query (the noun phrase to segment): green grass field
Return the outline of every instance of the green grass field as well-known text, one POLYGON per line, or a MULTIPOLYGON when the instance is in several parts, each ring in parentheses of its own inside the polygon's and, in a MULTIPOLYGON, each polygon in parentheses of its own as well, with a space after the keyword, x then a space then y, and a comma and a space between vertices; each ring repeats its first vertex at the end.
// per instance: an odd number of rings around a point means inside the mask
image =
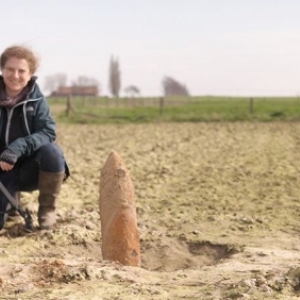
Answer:
POLYGON ((102 124, 105 123, 135 123, 158 122, 183 122, 238 121, 262 121, 266 122, 273 121, 300 121, 300 98, 296 97, 276 98, 253 98, 229 97, 216 97, 209 96, 205 97, 173 98, 137 98, 133 99, 125 98, 116 99, 110 98, 72 98, 70 101, 72 108, 67 114, 67 99, 48 99, 55 117, 60 121, 66 123, 102 124))

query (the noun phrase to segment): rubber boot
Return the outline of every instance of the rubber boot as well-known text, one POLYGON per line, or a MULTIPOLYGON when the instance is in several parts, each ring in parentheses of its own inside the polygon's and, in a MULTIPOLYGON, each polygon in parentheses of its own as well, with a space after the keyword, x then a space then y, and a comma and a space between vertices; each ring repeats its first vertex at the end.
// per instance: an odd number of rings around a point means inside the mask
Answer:
POLYGON ((39 171, 38 187, 39 191, 39 195, 38 200, 39 204, 38 213, 38 220, 40 229, 45 230, 51 230, 56 222, 56 215, 55 213, 56 203, 65 175, 65 171, 58 173, 54 173, 39 171))

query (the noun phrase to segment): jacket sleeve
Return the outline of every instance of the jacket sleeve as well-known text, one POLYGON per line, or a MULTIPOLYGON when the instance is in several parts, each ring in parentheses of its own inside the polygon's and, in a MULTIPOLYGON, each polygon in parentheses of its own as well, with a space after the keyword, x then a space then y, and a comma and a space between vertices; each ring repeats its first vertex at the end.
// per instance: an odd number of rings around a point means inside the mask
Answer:
POLYGON ((6 147, 11 150, 16 154, 18 158, 22 156, 30 156, 41 147, 52 142, 56 140, 55 123, 50 113, 50 109, 48 104, 45 98, 37 102, 35 114, 33 118, 33 124, 29 125, 32 131, 31 134, 17 139, 6 147))

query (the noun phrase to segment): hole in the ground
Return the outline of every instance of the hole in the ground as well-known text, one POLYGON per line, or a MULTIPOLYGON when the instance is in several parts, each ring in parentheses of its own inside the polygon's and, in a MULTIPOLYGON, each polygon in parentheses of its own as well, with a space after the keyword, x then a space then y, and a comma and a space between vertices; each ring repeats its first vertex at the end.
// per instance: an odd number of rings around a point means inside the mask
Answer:
POLYGON ((174 239, 161 240, 156 243, 145 241, 141 241, 141 266, 146 269, 160 271, 174 271, 176 270, 193 268, 218 264, 220 260, 228 258, 239 251, 234 246, 225 244, 219 244, 206 241, 190 242, 174 239))

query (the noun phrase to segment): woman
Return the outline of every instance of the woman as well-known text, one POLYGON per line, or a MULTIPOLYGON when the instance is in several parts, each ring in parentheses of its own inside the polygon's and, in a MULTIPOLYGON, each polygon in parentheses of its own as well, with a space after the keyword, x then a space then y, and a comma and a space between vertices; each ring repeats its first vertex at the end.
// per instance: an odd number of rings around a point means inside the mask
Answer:
MULTIPOLYGON (((28 191, 39 190, 38 203, 39 201, 38 218, 40 229, 51 230, 56 222, 55 209, 57 198, 64 180, 68 177, 69 173, 62 150, 54 142, 56 138, 55 123, 50 114, 48 103, 39 88, 34 75, 38 67, 38 59, 30 49, 22 46, 13 46, 6 49, 0 56, 0 64, 2 76, 0 74, 0 180, 10 193, 15 197, 19 191, 28 191)), ((0 230, 2 229, 9 211, 10 205, 4 195, 0 192, 0 230)))

